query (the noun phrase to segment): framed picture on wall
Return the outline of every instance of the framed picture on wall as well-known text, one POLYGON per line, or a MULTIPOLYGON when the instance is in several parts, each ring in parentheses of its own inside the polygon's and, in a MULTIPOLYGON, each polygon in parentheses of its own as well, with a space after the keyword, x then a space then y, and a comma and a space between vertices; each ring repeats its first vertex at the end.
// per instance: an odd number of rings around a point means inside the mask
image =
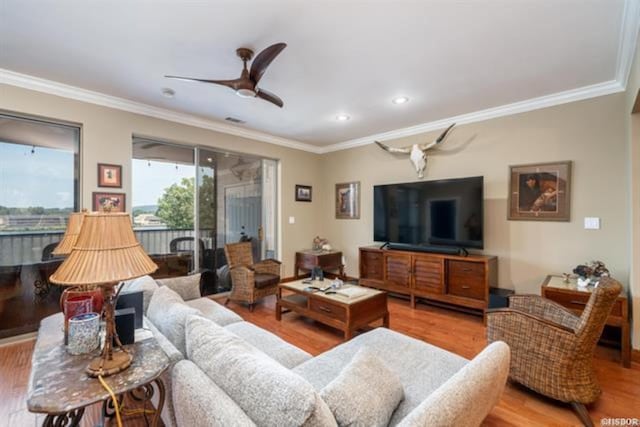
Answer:
POLYGON ((122 166, 120 165, 106 164, 98 163, 98 187, 122 188, 122 166))
POLYGON ((295 199, 296 201, 305 202, 311 202, 312 200, 312 188, 311 186, 301 185, 295 185, 295 199))
POLYGON ((508 220, 559 221, 566 221, 570 220, 571 161, 510 166, 508 209, 508 220))
POLYGON ((349 183, 337 183, 335 189, 335 198, 336 208, 335 206, 336 219, 360 219, 360 182, 351 182, 349 183))
POLYGON ((92 192, 92 211, 126 212, 126 193, 114 193, 92 192))

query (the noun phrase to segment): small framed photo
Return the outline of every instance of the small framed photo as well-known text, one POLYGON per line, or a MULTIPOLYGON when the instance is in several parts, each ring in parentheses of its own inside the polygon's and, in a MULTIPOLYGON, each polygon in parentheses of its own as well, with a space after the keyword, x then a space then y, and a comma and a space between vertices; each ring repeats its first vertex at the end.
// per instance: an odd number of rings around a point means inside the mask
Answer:
POLYGON ((305 202, 311 202, 312 200, 312 188, 311 186, 301 185, 295 185, 295 199, 296 201, 305 202))
POLYGON ((571 171, 572 161, 563 161, 550 163, 510 166, 508 213, 508 220, 559 221, 570 221, 571 171))
POLYGON ((92 198, 93 202, 92 207, 93 211, 112 212, 126 212, 126 193, 114 193, 92 192, 92 198))
POLYGON ((336 206, 335 211, 336 215, 336 219, 360 219, 360 182, 351 182, 349 183, 338 183, 335 187, 335 200, 336 206))
POLYGON ((98 163, 98 187, 122 188, 122 166, 120 165, 106 164, 98 163))

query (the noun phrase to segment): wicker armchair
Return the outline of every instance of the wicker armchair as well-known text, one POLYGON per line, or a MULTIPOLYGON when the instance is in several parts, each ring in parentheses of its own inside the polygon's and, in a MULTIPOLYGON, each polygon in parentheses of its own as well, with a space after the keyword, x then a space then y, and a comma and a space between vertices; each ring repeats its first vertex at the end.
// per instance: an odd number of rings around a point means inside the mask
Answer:
POLYGON ((248 303, 250 311, 253 311, 256 301, 270 295, 275 295, 277 291, 277 286, 280 281, 280 268, 281 262, 273 259, 267 259, 254 264, 252 252, 252 246, 251 242, 241 242, 225 245, 225 254, 230 270, 232 286, 229 296, 225 302, 225 306, 230 300, 248 303))
POLYGON ((581 316, 577 316, 561 305, 536 295, 517 295, 509 297, 509 308, 489 310, 487 320, 488 341, 504 341, 511 347, 510 378, 537 392, 560 401, 570 403, 584 424, 589 426, 593 425, 584 405, 594 402, 602 393, 592 366, 594 351, 612 307, 622 288, 618 282, 610 278, 602 278, 598 287, 594 289, 581 316))

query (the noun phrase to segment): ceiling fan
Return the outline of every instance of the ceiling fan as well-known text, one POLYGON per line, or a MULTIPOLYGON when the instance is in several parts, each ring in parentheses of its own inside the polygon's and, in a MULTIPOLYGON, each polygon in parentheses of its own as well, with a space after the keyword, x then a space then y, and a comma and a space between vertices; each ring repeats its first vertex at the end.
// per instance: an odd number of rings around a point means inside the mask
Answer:
POLYGON ((268 47, 257 55, 251 65, 250 71, 247 68, 247 62, 251 60, 254 52, 250 49, 246 48, 239 48, 235 51, 244 63, 242 72, 239 78, 232 80, 214 80, 185 77, 169 75, 164 75, 167 78, 215 84, 226 86, 234 90, 239 97, 250 98, 257 97, 272 103, 282 108, 284 103, 279 97, 258 87, 258 83, 271 63, 286 46, 286 43, 278 43, 268 47))

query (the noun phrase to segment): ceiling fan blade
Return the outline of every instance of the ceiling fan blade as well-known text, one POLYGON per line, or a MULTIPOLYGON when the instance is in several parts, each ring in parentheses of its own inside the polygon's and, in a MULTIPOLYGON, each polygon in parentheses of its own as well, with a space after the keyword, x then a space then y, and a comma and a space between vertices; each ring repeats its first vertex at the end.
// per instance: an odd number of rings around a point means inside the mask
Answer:
POLYGON ((287 47, 286 43, 278 43, 268 47, 262 51, 256 56, 251 65, 250 77, 253 82, 257 84, 262 77, 270 63, 276 58, 283 49, 287 47))
POLYGON ((236 84, 242 79, 226 80, 219 80, 201 79, 188 77, 165 75, 166 78, 192 82, 198 82, 205 83, 222 85, 236 90, 236 84))
POLYGON ((265 91, 261 89, 258 89, 256 93, 256 97, 257 97, 272 103, 277 106, 281 108, 284 106, 283 101, 277 96, 269 92, 265 91))

